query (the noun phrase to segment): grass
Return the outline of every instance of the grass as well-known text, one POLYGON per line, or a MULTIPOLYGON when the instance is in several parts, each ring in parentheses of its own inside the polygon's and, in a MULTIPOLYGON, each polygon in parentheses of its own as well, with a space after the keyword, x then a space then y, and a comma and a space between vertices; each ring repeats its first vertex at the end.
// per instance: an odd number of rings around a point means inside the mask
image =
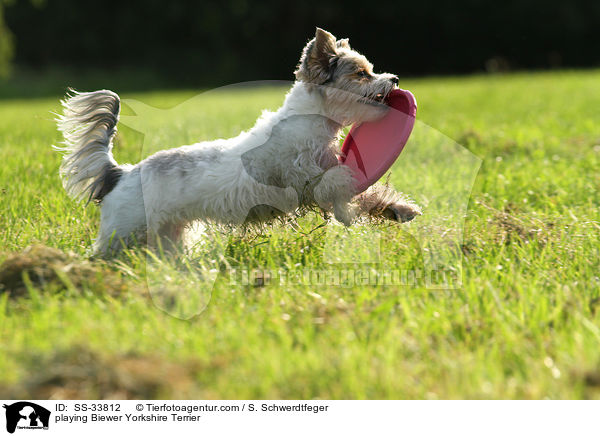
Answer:
MULTIPOLYGON (((358 226, 349 232, 309 215, 299 221, 299 230, 279 225, 258 236, 215 234, 212 245, 198 247, 194 255, 177 265, 147 260, 144 250, 135 247, 109 262, 86 260, 98 223, 98 209, 74 204, 63 192, 57 174, 60 158, 49 146, 60 141, 49 112, 58 110, 58 98, 0 101, 0 146, 1 261, 10 260, 0 270, 0 354, 0 396, 26 398, 399 398, 600 398, 600 212, 600 71, 558 72, 402 81, 419 100, 418 121, 411 142, 391 171, 390 182, 424 206, 425 214, 410 225, 358 226), (421 276, 412 285, 337 284, 310 276, 316 271, 426 271, 432 256, 461 277, 463 285, 453 290, 430 290, 421 276), (197 271, 219 273, 210 294, 197 271), (301 279, 281 282, 253 272, 266 270, 301 279), (153 301, 170 313, 188 317, 207 304, 203 313, 183 321, 158 308, 153 301), (9 263, 18 272, 7 278, 9 263)), ((114 154, 119 162, 136 161, 160 145, 168 147, 233 134, 250 127, 263 108, 277 108, 286 90, 276 87, 197 95, 193 90, 129 94, 114 154)))

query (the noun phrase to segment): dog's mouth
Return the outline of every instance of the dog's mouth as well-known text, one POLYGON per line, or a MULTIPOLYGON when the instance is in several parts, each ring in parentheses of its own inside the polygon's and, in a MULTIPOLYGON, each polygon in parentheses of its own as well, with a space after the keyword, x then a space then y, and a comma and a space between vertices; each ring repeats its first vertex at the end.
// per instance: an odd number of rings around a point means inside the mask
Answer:
POLYGON ((388 93, 384 93, 380 92, 381 93, 372 94, 368 94, 364 96, 361 97, 358 101, 361 103, 370 105, 375 106, 381 106, 386 104, 385 101, 386 98, 388 93))
POLYGON ((373 100, 378 103, 383 103, 384 101, 385 96, 381 93, 377 93, 373 99, 373 100))

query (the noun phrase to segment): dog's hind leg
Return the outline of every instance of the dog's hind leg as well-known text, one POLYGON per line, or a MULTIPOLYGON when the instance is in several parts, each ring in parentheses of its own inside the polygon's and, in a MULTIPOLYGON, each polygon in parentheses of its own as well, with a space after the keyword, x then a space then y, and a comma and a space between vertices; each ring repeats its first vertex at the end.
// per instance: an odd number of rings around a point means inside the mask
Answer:
POLYGON ((130 243, 146 243, 146 217, 141 196, 130 192, 129 193, 122 181, 100 204, 101 210, 100 228, 94 246, 94 253, 103 256, 109 256, 120 250, 130 243))
POLYGON ((153 232, 149 239, 149 245, 160 253, 174 253, 183 248, 183 235, 185 227, 183 224, 174 222, 168 222, 161 225, 157 231, 153 232))
POLYGON ((121 209, 110 208, 103 205, 101 214, 100 227, 97 237, 94 243, 94 254, 105 257, 109 257, 134 242, 141 243, 146 243, 146 228, 144 220, 132 220, 132 214, 128 214, 121 209))

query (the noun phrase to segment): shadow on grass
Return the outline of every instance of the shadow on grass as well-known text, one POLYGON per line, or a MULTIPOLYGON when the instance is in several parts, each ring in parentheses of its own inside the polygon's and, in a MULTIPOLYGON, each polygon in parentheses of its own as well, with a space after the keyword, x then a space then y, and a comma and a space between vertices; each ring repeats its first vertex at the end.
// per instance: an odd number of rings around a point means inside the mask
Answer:
POLYGON ((27 369, 28 376, 11 386, 0 386, 0 395, 4 398, 67 399, 135 399, 164 398, 191 398, 198 393, 194 375, 199 371, 204 371, 212 369, 197 362, 170 362, 159 356, 129 354, 110 356, 92 350, 86 346, 80 345, 53 352, 49 355, 32 355, 24 356, 23 361, 27 369))

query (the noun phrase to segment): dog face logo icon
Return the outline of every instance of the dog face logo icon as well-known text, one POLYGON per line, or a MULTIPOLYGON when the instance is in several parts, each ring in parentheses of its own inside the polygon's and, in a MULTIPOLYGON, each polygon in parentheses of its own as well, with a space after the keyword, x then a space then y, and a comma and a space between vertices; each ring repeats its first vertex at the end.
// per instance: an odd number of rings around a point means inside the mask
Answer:
POLYGON ((51 412, 43 407, 31 402, 22 401, 14 403, 11 405, 2 405, 6 410, 6 428, 9 433, 14 433, 16 429, 48 429, 50 416, 51 412))

